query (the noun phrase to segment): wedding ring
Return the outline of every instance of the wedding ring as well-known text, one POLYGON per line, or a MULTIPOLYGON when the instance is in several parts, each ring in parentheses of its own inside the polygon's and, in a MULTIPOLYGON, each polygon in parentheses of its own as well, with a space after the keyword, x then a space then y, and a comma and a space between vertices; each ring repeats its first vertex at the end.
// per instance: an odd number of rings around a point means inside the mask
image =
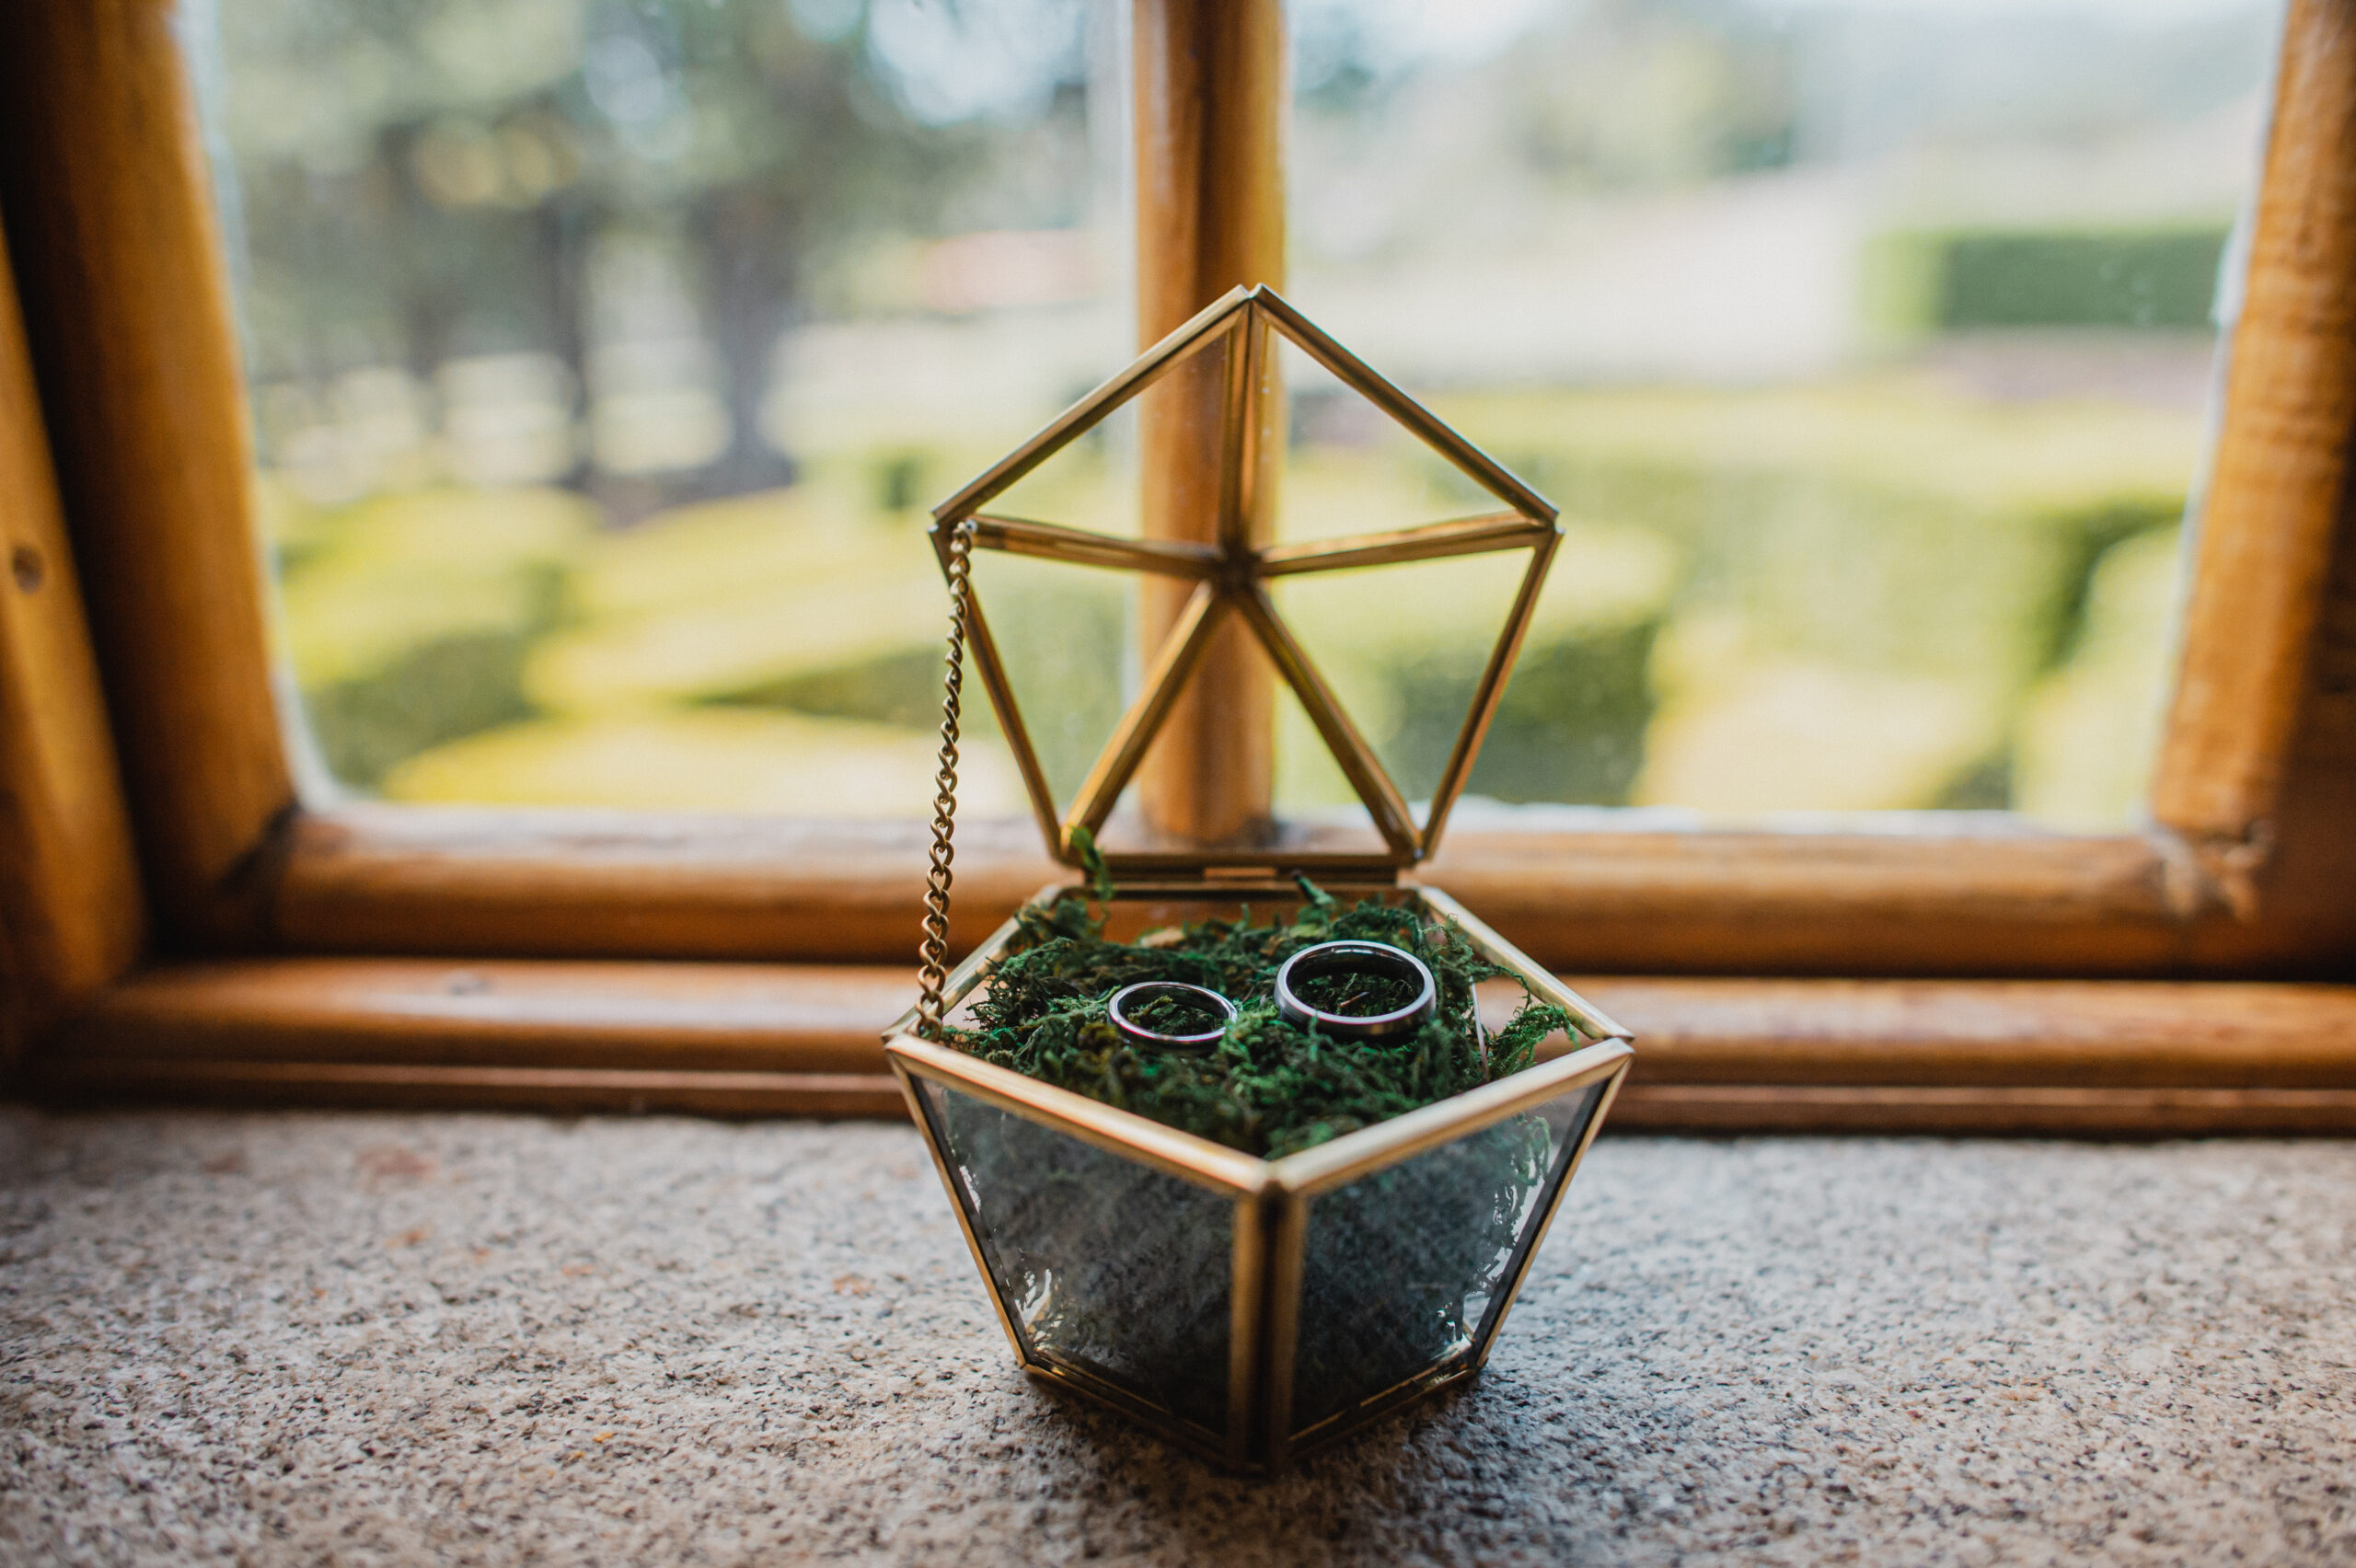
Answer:
POLYGON ((1385 943, 1362 940, 1337 940, 1317 944, 1294 954, 1278 970, 1275 990, 1281 1018, 1299 1029, 1315 1028, 1331 1036, 1369 1040, 1393 1039, 1411 1034, 1436 1013, 1438 995, 1434 975, 1423 962, 1403 949, 1385 943), (1410 982, 1417 990, 1406 1006, 1374 1014, 1329 1011, 1311 1005, 1294 992, 1295 982, 1337 974, 1410 982))
POLYGON ((1149 981, 1130 985, 1114 993, 1107 1004, 1107 1019, 1114 1030, 1131 1042, 1168 1051, 1199 1052, 1208 1050, 1223 1037, 1227 1024, 1237 1017, 1237 1009, 1228 998, 1205 987, 1175 981, 1149 981), (1206 1031, 1184 1032, 1165 1032, 1149 1027, 1131 1017, 1129 1009, 1155 999, 1165 999, 1212 1012, 1219 1021, 1206 1031))

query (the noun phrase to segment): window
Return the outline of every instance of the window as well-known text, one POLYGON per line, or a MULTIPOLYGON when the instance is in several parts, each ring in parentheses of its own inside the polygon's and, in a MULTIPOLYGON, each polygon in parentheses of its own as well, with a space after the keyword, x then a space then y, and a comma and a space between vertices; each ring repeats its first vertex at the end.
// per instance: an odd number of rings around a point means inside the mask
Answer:
MULTIPOLYGON (((2179 517, 2209 432, 2220 260, 2253 186, 2276 16, 2264 0, 2156 8, 2084 0, 1972 7, 1740 0, 1716 5, 1528 3, 1445 20, 1364 0, 1296 6, 1289 223, 1296 297, 1567 506, 1570 545, 1475 780, 1477 801, 1648 806, 1742 822, 1798 811, 2011 808, 2056 826, 2118 829, 2141 813, 2172 671, 2179 517)), ((319 760, 347 795, 411 801, 755 810, 820 818, 919 816, 930 794, 938 595, 920 512, 1126 356, 1120 15, 1080 0, 983 5, 422 7, 227 0, 214 13, 214 126, 289 666, 319 760)), ((1428 780, 1507 576, 1474 560, 1291 590, 1402 780, 1428 780), (1402 601, 1454 606, 1410 626, 1402 601)), ((1114 588, 991 561, 1052 771, 1083 769, 1134 678, 1134 614, 1114 588)), ((1331 532, 1474 504, 1307 358, 1293 354, 1282 526, 1331 532)), ((1021 498, 1083 525, 1136 510, 1136 440, 1121 427, 1021 498)), ((1289 815, 1347 814, 1352 797, 1302 715, 1279 718, 1276 805, 1289 815)), ((961 784, 970 818, 1022 814, 1011 762, 981 712, 961 784)))
MULTIPOLYGON (((601 323, 574 359, 514 310, 453 320, 429 375, 386 347, 329 341, 318 368, 270 360, 271 324, 248 316, 258 443, 250 448, 225 259, 247 253, 216 215, 261 211, 236 143, 207 166, 179 17, 143 0, 16 9, 0 21, 11 136, 0 139, 0 198, 60 493, 49 494, 28 394, 6 422, 14 517, 70 520, 72 580, 61 539, 12 538, 11 691, 64 693, 86 604, 107 704, 29 698, 5 824, 30 872, 9 917, 29 1027, 75 1012, 62 1071, 92 1084, 307 1084, 307 1092, 848 1108, 869 1104, 860 999, 900 988, 922 859, 920 821, 554 812, 342 801, 294 790, 255 559, 253 450, 282 471, 321 453, 311 505, 333 506, 376 386, 445 465, 487 429, 525 452, 572 398, 574 458, 598 453, 597 399, 636 399, 613 484, 695 472, 633 465, 627 439, 772 463, 744 443, 723 355, 601 323), (82 867, 133 862, 121 811, 136 826, 137 892, 82 867), (144 920, 166 965, 132 973, 144 920), (216 208, 214 168, 239 176, 238 200, 216 208), (756 970, 659 961, 770 960, 756 970)), ((2356 848, 2339 520, 2356 360, 2337 308, 2356 254, 2346 151, 2356 119, 2332 6, 2300 0, 2288 15, 2182 624, 2181 671, 2153 768, 2148 827, 2091 831, 1954 813, 1685 826, 1577 813, 1461 819, 1429 875, 1545 963, 1704 979, 1643 981, 1661 1007, 1651 1091, 1737 1092, 1723 1124, 1845 1093, 1847 1124, 1888 1124, 1888 1104, 1981 1106, 1950 1126, 2006 1125, 2084 1090, 2049 1125, 2250 1125, 2249 1115, 2346 1116, 2337 993, 2206 986, 2119 992, 2074 985, 2096 977, 2257 978, 2338 974, 2356 932, 2344 888, 2356 848), (1806 976, 1964 976, 1931 991, 1806 976)), ((1279 255, 1283 22, 1274 5, 1138 0, 1116 69, 1134 73, 1139 315, 1160 327, 1279 255)), ((1951 215, 1873 225, 1859 258, 1913 288, 1915 337, 1894 350, 1946 376, 2011 376, 2022 338, 1987 338, 2038 269, 2082 316, 2123 307, 2085 282, 2083 236, 2029 225, 1960 233, 1951 215)), ((456 198, 550 169, 507 121, 436 109, 399 167, 456 198)), ((1322 42, 1297 10, 1302 90, 1339 107, 1300 111, 1294 167, 1385 103, 1381 59, 1322 42)), ((959 926, 976 938, 1048 874, 1028 824, 973 824, 959 839, 959 926)), ((1294 293, 1349 337, 1348 289, 1392 287, 1299 217, 1294 293)), ((601 52, 599 88, 655 127, 668 99, 659 39, 601 52)), ((1347 418, 1299 380, 1291 460, 1305 471, 1347 448, 1347 418)), ((1973 748, 1955 744, 1941 779, 1872 801, 1784 795, 1766 805, 1972 803, 1973 748)), ((2154 240, 2119 263, 2172 302, 2208 261, 2154 240)), ((2110 550, 2155 531, 2148 509, 2056 582, 2098 608, 2110 550)), ((644 265, 690 296, 691 262, 662 237, 589 266, 644 265)), ((1038 234, 1059 215, 946 220, 918 240, 1038 234)), ((288 643, 299 636, 295 585, 336 541, 287 529, 288 643)), ((2057 679, 2100 646, 2087 619, 2032 674, 2057 679)), ((1773 115, 1736 159, 1741 179, 1776 179, 1773 115)), ((521 1, 460 12, 520 29, 572 9, 521 1)), ((1694 406, 1778 395, 1764 382, 1662 393, 1694 406)), ((2223 6, 2165 7, 2188 26, 2256 26, 2223 6)), ((237 87, 226 54, 197 61, 230 116, 237 87)), ((1991 732, 2015 736, 2008 799, 2019 799, 2024 706, 1991 732)), ((1536 6, 1494 8, 1543 32, 1577 17, 1536 6)), ((1673 603, 1705 551, 1669 551, 1673 603)), ((2127 328, 2161 360, 2180 366, 2198 352, 2127 328)), ((867 465, 852 488, 881 505, 889 466, 867 465)), ((1471 434, 1513 451, 1465 391, 1471 434)), ((1748 12, 1698 6, 1657 13, 1706 24, 1748 12)), ((476 604, 532 605, 508 578, 476 604)), ((1443 58, 1423 69, 1442 85, 1477 66, 1443 58)), ((1599 379, 1583 407, 1632 394, 1599 379)), ((357 669, 308 681, 314 702, 357 669)))
MULTIPOLYGON (((277 565, 287 663, 320 764, 345 794, 404 801, 748 810, 824 818, 922 815, 930 798, 938 699, 939 576, 921 536, 922 511, 1126 357, 1120 97, 1107 7, 1045 0, 947 8, 904 0, 407 6, 232 0, 214 9, 214 129, 255 420, 263 525, 277 565)), ((1020 779, 984 722, 964 783, 980 815, 1019 814, 1020 779)))
MULTIPOLYGON (((1475 776, 1475 794, 1758 820, 1794 811, 2013 809, 2047 824, 2110 831, 2138 820, 2172 678, 2179 517, 2211 434, 2221 260, 2255 186, 2278 14, 2267 0, 2161 6, 2086 0, 1977 5, 1778 0, 1603 5, 1539 0, 1465 15, 1361 0, 1314 0, 1294 7, 1293 297, 1562 504, 1569 534, 1548 607, 1475 776)), ((1329 385, 1299 387, 1290 502, 1345 484, 1373 431, 1329 385)))

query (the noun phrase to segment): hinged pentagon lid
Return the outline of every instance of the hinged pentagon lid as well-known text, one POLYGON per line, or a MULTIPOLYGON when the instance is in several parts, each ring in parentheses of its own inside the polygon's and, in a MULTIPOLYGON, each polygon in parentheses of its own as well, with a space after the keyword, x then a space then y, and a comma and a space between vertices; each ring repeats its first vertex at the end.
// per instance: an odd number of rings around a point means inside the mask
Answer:
POLYGON ((1079 830, 1097 837, 1196 670, 1212 635, 1232 617, 1247 628, 1300 704, 1370 818, 1381 845, 1364 853, 1272 843, 1104 853, 1114 873, 1219 872, 1223 868, 1401 870, 1430 855, 1470 772, 1529 626, 1559 538, 1555 507, 1301 316, 1268 287, 1232 290, 1076 403, 1028 441, 934 510, 933 542, 946 571, 952 531, 971 525, 974 548, 1192 582, 1195 587, 1141 674, 1138 688, 1068 803, 1058 806, 987 621, 986 596, 976 582, 969 629, 971 650, 1052 854, 1068 866, 1080 861, 1079 830), (1530 555, 1420 821, 1270 594, 1270 579, 1516 549, 1530 555), (1268 546, 1250 539, 1249 525, 1273 333, 1281 335, 1501 504, 1503 510, 1392 531, 1268 546), (993 514, 990 503, 1180 365, 1215 346, 1225 348, 1215 525, 1198 531, 1217 543, 1131 536, 993 514))

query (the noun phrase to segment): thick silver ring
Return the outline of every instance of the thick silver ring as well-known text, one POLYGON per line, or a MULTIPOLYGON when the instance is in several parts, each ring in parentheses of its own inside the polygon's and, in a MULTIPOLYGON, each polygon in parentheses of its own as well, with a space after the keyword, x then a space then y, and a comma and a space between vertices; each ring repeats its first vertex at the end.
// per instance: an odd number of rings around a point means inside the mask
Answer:
POLYGON ((1107 1003, 1107 1019, 1114 1030, 1131 1042, 1170 1051, 1202 1052, 1217 1044, 1224 1035, 1227 1024, 1237 1017, 1237 1009, 1228 998, 1205 987, 1177 981, 1158 980, 1133 984, 1114 993, 1107 1003), (1179 1033, 1156 1031, 1129 1017, 1124 1008, 1133 1001, 1142 1002, 1157 996, 1169 997, 1214 1009, 1221 1019, 1218 1026, 1204 1032, 1179 1033))
POLYGON ((1280 1016, 1297 1028, 1315 1028, 1332 1036, 1370 1040, 1392 1039, 1411 1034, 1437 1012, 1437 983, 1429 968, 1412 953, 1390 944, 1365 940, 1334 940, 1305 948, 1285 962, 1277 973, 1275 987, 1280 1016), (1300 998, 1292 989, 1293 979, 1336 973, 1362 974, 1416 982, 1418 992, 1406 1006, 1379 1014, 1343 1014, 1317 1009, 1300 998))

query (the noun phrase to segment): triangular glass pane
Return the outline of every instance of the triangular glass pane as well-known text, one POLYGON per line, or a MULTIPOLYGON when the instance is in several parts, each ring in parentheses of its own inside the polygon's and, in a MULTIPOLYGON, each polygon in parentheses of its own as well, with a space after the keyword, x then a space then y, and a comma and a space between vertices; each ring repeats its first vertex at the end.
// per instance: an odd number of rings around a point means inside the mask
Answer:
POLYGON ((1320 846, 1340 852, 1384 853, 1385 847, 1372 816, 1290 685, 1278 680, 1276 715, 1274 808, 1279 822, 1314 835, 1320 846))
MULTIPOLYGON (((1218 637, 1231 644, 1256 674, 1250 679, 1268 692, 1274 738, 1272 759, 1274 823, 1247 823, 1232 836, 1209 847, 1244 855, 1276 845, 1276 833, 1288 849, 1380 858, 1388 852, 1371 817, 1331 753, 1296 694, 1283 679, 1239 615, 1230 617, 1218 637)), ((1183 706, 1149 745, 1138 777, 1124 791, 1102 837, 1107 850, 1120 854, 1171 847, 1149 827, 1146 778, 1183 773, 1173 763, 1180 747, 1197 744, 1186 722, 1183 706)), ((1232 783, 1232 761, 1213 763, 1210 771, 1224 783, 1232 783)), ((1186 685, 1211 673, 1207 658, 1186 685)))
MULTIPOLYGON (((977 548, 972 555, 972 579, 976 598, 1058 816, 1068 810, 1138 689, 1141 663, 1137 635, 1139 575, 977 548)), ((976 670, 967 676, 968 728, 987 744, 1005 744, 1003 717, 994 713, 976 670)))
POLYGON ((1139 472, 1140 400, 1133 399, 1054 453, 1038 467, 981 508, 983 514, 1046 523, 1132 539, 1141 535, 1142 505, 1139 472))
POLYGON ((1199 513, 1199 538, 1210 539, 1217 500, 1215 488, 1197 497, 1161 490, 1149 495, 1142 482, 1145 443, 1195 443, 1209 458, 1202 471, 1216 475, 1222 437, 1226 369, 1234 337, 1230 331, 1169 369, 1138 394, 1061 446, 1015 483, 979 506, 983 514, 1045 523, 1131 539, 1146 534, 1148 508, 1155 510, 1155 533, 1168 537, 1176 513, 1199 513))
POLYGON ((1530 563, 1531 550, 1519 548, 1488 553, 1285 577, 1272 583, 1272 596, 1280 614, 1391 776, 1419 827, 1427 822, 1433 800, 1530 563))
POLYGON ((1287 409, 1276 540, 1283 545, 1358 536, 1507 511, 1507 504, 1484 489, 1418 436, 1289 340, 1273 330, 1268 334, 1287 409))
POLYGON ((1603 1092, 1600 1085, 1565 1092, 1544 1104, 1362 1177, 1311 1200, 1303 1262, 1292 1411, 1295 1441, 1426 1371, 1474 1357, 1501 1318, 1504 1303, 1603 1092))
POLYGON ((1658 705, 1656 650, 1687 571, 1686 557, 1665 533, 1631 524, 1565 524, 1529 631, 1461 798, 1461 811, 1477 813, 1484 803, 1628 804, 1646 763, 1647 735, 1658 705))

